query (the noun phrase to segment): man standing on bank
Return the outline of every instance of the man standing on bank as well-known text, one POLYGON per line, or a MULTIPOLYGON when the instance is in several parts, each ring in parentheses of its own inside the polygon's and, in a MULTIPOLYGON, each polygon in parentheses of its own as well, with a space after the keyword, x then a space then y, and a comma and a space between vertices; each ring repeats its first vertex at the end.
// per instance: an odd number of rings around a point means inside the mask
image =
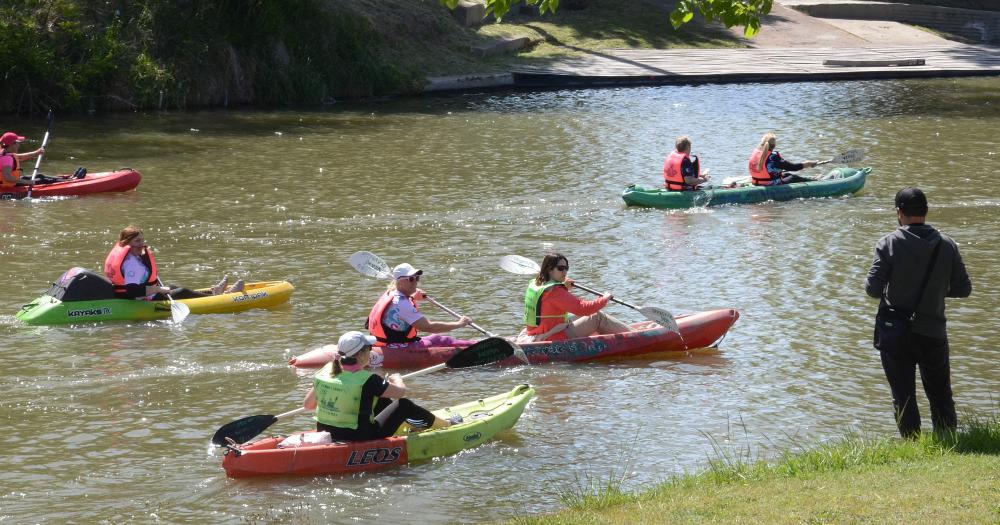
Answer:
POLYGON ((880 351, 882 364, 891 390, 899 434, 905 437, 914 437, 920 433, 920 416, 916 404, 915 367, 919 367, 920 375, 930 406, 932 424, 935 432, 953 432, 958 425, 950 380, 949 348, 946 329, 945 297, 969 297, 972 285, 955 241, 924 222, 929 208, 925 194, 919 188, 905 187, 895 195, 895 205, 899 228, 876 242, 874 259, 865 283, 866 293, 873 298, 881 298, 876 318, 875 345, 880 351))

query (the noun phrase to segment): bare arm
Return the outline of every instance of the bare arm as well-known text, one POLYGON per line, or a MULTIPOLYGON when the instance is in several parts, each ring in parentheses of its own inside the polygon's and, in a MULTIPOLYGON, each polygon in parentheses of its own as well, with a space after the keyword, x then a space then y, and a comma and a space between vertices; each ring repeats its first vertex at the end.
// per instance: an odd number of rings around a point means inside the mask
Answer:
POLYGON ((470 319, 464 316, 457 321, 451 322, 429 321, 426 317, 422 317, 413 324, 418 330, 431 333, 437 333, 446 332, 466 326, 471 323, 470 319))
POLYGON ((305 397, 303 403, 303 407, 309 410, 314 410, 317 405, 314 388, 310 388, 305 397))

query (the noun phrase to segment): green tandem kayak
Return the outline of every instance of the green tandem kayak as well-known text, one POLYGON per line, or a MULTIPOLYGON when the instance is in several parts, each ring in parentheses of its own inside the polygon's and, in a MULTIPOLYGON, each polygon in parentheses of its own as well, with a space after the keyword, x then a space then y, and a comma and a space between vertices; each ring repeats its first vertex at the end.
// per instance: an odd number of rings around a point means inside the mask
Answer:
POLYGON ((832 170, 815 181, 773 186, 754 186, 750 185, 731 188, 718 187, 692 191, 669 191, 663 188, 647 189, 633 185, 623 190, 622 197, 626 205, 674 209, 723 205, 728 204, 752 204, 771 200, 782 201, 805 198, 816 198, 840 196, 854 193, 862 189, 872 168, 868 167, 857 169, 846 167, 839 167, 832 170))

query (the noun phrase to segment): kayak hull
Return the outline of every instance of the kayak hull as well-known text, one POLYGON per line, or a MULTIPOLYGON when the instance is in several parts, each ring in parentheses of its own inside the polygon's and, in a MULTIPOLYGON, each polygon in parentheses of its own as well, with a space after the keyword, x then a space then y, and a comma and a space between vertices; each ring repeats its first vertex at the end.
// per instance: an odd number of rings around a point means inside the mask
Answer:
MULTIPOLYGON (((36 184, 31 191, 32 198, 71 196, 76 196, 96 193, 123 192, 135 189, 141 180, 141 175, 138 171, 128 168, 109 172, 89 173, 84 177, 79 179, 70 177, 65 180, 46 184, 36 184)), ((18 186, 13 188, 6 188, 0 195, 0 200, 22 199, 28 196, 28 186, 18 186)))
MULTIPOLYGON (((577 362, 618 360, 642 357, 648 358, 710 346, 719 341, 740 316, 736 309, 720 309, 676 316, 680 335, 647 321, 633 325, 634 332, 620 334, 600 335, 572 340, 524 343, 519 344, 531 363, 536 364, 558 361, 577 362)), ((431 348, 374 349, 383 355, 382 367, 393 369, 409 369, 427 367, 446 361, 461 348, 455 347, 429 347, 431 348)), ((335 345, 328 345, 291 359, 290 364, 297 368, 318 368, 331 361, 335 345)), ((515 358, 500 361, 500 365, 515 366, 522 363, 515 358)))
POLYGON ((868 175, 871 171, 870 167, 857 169, 843 167, 833 169, 821 180, 772 186, 746 186, 734 188, 719 188, 691 191, 671 191, 661 188, 648 189, 635 186, 626 187, 621 196, 627 205, 671 209, 677 209, 734 204, 750 204, 768 201, 784 201, 796 199, 834 197, 856 193, 864 187, 868 175))
MULTIPOLYGON (((14 317, 29 325, 52 325, 115 321, 147 321, 171 318, 170 301, 148 301, 124 299, 112 299, 81 301, 62 301, 48 295, 43 295, 23 307, 14 317)), ((266 281, 246 284, 244 292, 223 294, 200 298, 176 300, 188 306, 192 314, 232 313, 257 308, 271 307, 288 301, 295 288, 287 281, 266 281)))
POLYGON ((222 465, 228 477, 241 478, 271 475, 315 475, 338 474, 374 470, 421 460, 450 455, 478 446, 492 439, 497 434, 514 426, 535 393, 534 389, 524 383, 509 392, 447 408, 433 411, 435 415, 446 419, 457 413, 462 415, 464 422, 444 428, 409 434, 405 423, 395 436, 378 440, 307 445, 291 448, 277 448, 283 437, 270 437, 246 445, 227 446, 222 465))

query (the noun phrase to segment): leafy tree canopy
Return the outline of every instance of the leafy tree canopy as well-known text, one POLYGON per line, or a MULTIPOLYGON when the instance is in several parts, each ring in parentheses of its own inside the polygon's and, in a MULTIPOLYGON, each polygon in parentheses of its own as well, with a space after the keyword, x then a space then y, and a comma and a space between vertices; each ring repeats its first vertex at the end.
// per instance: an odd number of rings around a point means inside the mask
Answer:
MULTIPOLYGON (((770 12, 774 0, 678 0, 675 9, 670 15, 670 20, 675 30, 691 20, 697 11, 709 21, 718 20, 728 27, 740 26, 744 28, 744 36, 753 37, 760 29, 760 17, 770 12)), ((492 14, 499 20, 520 0, 485 0, 487 14, 492 14)), ((560 0, 524 0, 529 4, 538 6, 541 15, 558 9, 560 0)), ((440 0, 442 4, 452 9, 456 7, 459 0, 440 0)))

